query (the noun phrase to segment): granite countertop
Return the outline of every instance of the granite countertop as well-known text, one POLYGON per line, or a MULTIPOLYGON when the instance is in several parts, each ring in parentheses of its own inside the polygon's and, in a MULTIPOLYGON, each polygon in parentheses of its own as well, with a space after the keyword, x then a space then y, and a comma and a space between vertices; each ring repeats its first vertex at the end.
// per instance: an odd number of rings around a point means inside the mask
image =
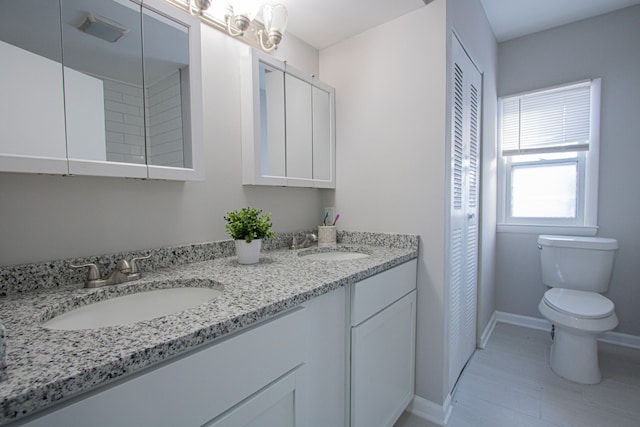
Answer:
POLYGON ((338 244, 337 248, 365 252, 370 257, 347 261, 310 261, 299 256, 299 252, 306 252, 310 249, 263 251, 259 265, 239 265, 235 257, 227 257, 144 273, 140 280, 110 287, 85 289, 80 284, 66 285, 53 289, 41 289, 0 298, 1 319, 7 331, 7 379, 0 383, 0 398, 2 405, 0 424, 31 414, 60 401, 87 391, 121 376, 135 372, 188 351, 335 289, 359 281, 417 257, 417 244, 407 247, 376 246, 374 241, 371 245, 338 244), (43 329, 40 325, 57 314, 100 300, 151 289, 184 286, 214 287, 223 291, 218 298, 182 312, 130 325, 71 331, 43 329))

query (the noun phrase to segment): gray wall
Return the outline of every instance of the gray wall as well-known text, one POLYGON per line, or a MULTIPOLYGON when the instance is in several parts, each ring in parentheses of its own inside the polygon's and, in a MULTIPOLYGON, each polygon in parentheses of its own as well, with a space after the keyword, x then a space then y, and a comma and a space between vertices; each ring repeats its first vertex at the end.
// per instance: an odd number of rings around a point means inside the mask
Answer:
MULTIPOLYGON (((421 235, 418 281, 416 377, 416 395, 441 405, 449 390, 448 378, 447 293, 445 280, 446 256, 445 215, 449 214, 445 202, 448 191, 446 186, 447 70, 447 48, 451 27, 456 27, 461 39, 485 74, 485 98, 483 107, 488 111, 483 139, 490 140, 488 150, 492 154, 495 124, 495 92, 496 44, 478 0, 436 0, 425 7, 320 51, 320 76, 336 87, 337 111, 337 189, 324 195, 325 204, 334 205, 341 216, 340 223, 346 229, 413 233, 421 235)), ((483 261, 483 278, 490 282, 482 292, 482 317, 493 314, 493 258, 492 247, 496 220, 488 213, 487 257, 483 261)), ((489 192, 489 206, 495 206, 495 197, 489 192)))
MULTIPOLYGON (((617 256, 610 289, 607 295, 614 301, 620 322, 616 331, 640 336, 640 318, 637 314, 640 303, 640 227, 637 222, 640 209, 640 169, 637 164, 640 157, 640 133, 636 130, 640 115, 640 5, 611 13, 499 44, 498 94, 503 95, 594 77, 602 77, 601 147, 598 210, 599 235, 618 239, 620 247, 617 256)), ((496 308, 500 311, 538 317, 537 305, 545 290, 542 284, 535 235, 499 233, 497 240, 497 261, 496 308)))
MULTIPOLYGON (((23 263, 224 239, 229 238, 224 229, 223 215, 228 211, 250 205, 272 212, 275 231, 292 231, 313 229, 319 222, 322 210, 320 190, 308 189, 256 187, 243 187, 241 183, 241 119, 240 114, 239 49, 246 46, 215 29, 202 25, 204 111, 204 159, 206 181, 202 182, 173 182, 87 177, 70 177, 0 173, 0 265, 23 263)), ((318 51, 287 34, 276 54, 300 69, 318 74, 318 51)))

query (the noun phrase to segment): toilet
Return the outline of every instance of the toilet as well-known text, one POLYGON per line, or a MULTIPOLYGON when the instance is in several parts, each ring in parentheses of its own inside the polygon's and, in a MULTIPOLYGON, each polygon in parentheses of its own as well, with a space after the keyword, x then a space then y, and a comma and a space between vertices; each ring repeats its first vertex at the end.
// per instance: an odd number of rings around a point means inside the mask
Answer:
POLYGON ((618 324, 613 302, 601 294, 608 290, 616 251, 618 247, 617 240, 610 238, 544 235, 540 235, 538 239, 543 283, 549 287, 538 307, 541 314, 554 325, 553 342, 551 346, 550 364, 553 371, 566 379, 583 384, 597 384, 602 380, 598 360, 597 338, 600 334, 614 329, 618 324))

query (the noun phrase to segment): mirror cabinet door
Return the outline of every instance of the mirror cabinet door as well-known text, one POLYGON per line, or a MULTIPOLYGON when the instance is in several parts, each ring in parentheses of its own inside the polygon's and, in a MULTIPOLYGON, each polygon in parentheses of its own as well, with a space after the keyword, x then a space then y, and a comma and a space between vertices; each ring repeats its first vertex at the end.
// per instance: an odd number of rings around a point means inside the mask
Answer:
POLYGON ((260 106, 260 156, 261 172, 262 176, 281 177, 286 177, 285 110, 285 75, 283 71, 272 67, 260 61, 259 66, 259 88, 260 94, 259 98, 260 106))
POLYGON ((311 83, 286 72, 285 76, 286 144, 286 170, 288 178, 298 178, 311 180, 313 176, 312 106, 312 88, 311 83))
POLYGON ((324 89, 314 85, 312 93, 313 105, 313 179, 320 181, 332 181, 332 170, 333 138, 332 108, 331 104, 332 98, 332 94, 331 89, 324 89))
POLYGON ((190 124, 189 39, 189 28, 154 11, 143 8, 144 81, 144 101, 147 121, 146 132, 147 163, 151 165, 181 168, 192 168, 192 159, 189 155, 190 139, 190 124))
POLYGON ((141 6, 131 1, 101 0, 61 0, 64 61, 64 83, 67 135, 67 146, 71 173, 104 175, 111 169, 116 176, 146 177, 146 160, 145 135, 145 116, 142 55, 141 6), (102 167, 105 161, 141 165, 137 168, 115 169, 102 167), (84 161, 91 161, 88 166, 84 161))
POLYGON ((2 61, 0 68, 0 160, 0 170, 14 172, 67 173, 65 124, 64 119, 64 104, 62 84, 62 51, 60 43, 61 35, 59 15, 59 2, 52 0, 3 0, 0 4, 0 57, 2 61))

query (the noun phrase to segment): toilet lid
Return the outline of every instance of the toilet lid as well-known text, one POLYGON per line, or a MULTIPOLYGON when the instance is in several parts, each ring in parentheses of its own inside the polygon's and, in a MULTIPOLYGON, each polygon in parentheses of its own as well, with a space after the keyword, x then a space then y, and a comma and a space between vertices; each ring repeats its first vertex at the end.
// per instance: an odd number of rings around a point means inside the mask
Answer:
POLYGON ((604 318, 612 314, 615 308, 613 302, 604 296, 594 292, 589 292, 559 288, 553 288, 544 293, 544 300, 551 308, 568 315, 581 318, 590 319, 604 318))

